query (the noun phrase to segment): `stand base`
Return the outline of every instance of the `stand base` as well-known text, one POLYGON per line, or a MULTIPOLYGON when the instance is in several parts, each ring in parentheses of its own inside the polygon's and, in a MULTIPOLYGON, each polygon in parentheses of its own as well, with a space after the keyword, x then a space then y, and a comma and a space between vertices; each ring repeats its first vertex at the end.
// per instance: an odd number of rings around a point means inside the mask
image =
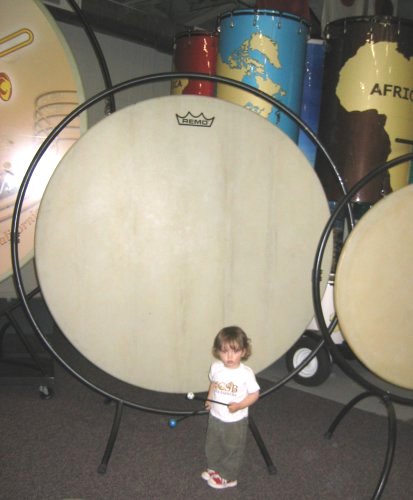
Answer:
POLYGON ((38 365, 28 356, 8 356, 0 359, 0 385, 19 385, 38 386, 40 395, 44 399, 50 399, 54 393, 54 368, 53 359, 47 355, 39 355, 37 358, 38 365))
POLYGON ((341 421, 354 406, 361 401, 369 397, 376 397, 380 399, 386 407, 388 422, 388 433, 386 454, 381 474, 372 498, 374 500, 378 500, 382 495, 390 473, 393 461, 395 449, 397 432, 395 412, 392 402, 388 396, 374 393, 367 391, 355 397, 340 411, 325 434, 326 439, 331 438, 336 428, 341 421))
POLYGON ((259 431, 252 416, 250 414, 249 419, 249 427, 260 450, 265 462, 267 466, 268 473, 271 475, 275 475, 277 472, 275 465, 274 465, 266 447, 259 431))
MULTIPOLYGON (((123 401, 116 401, 116 409, 111 431, 102 460, 97 470, 99 474, 105 474, 106 472, 108 463, 115 443, 120 425, 124 403, 123 401)), ((249 427, 258 446, 266 464, 269 475, 274 475, 278 472, 272 461, 264 442, 251 414, 249 416, 249 427)), ((105 404, 109 404, 110 400, 105 398, 105 404)))

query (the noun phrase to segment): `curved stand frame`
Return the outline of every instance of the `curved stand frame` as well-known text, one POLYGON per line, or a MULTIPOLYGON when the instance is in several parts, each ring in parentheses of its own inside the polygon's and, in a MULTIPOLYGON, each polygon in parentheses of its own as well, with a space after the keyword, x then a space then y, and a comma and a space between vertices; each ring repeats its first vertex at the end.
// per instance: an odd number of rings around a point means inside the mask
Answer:
POLYGON ((353 407, 361 401, 369 397, 378 397, 384 404, 387 411, 388 429, 387 446, 384 464, 375 490, 372 498, 375 500, 380 498, 383 492, 390 473, 393 461, 396 443, 397 430, 395 412, 393 404, 388 396, 375 394, 370 392, 364 392, 352 399, 338 414, 324 436, 330 440, 336 428, 341 421, 353 407))
POLYGON ((384 171, 405 162, 413 160, 413 152, 394 159, 374 169, 353 186, 340 202, 331 216, 323 232, 316 255, 313 276, 313 299, 317 323, 330 350, 335 360, 342 370, 351 378, 367 389, 367 392, 362 393, 349 402, 337 416, 326 433, 326 437, 330 438, 337 426, 347 413, 360 401, 372 396, 378 397, 386 406, 388 422, 388 441, 384 464, 380 477, 372 498, 375 500, 380 498, 384 490, 392 465, 396 442, 396 420, 393 401, 408 405, 413 405, 413 400, 395 395, 378 387, 367 380, 350 366, 331 339, 331 329, 326 325, 322 310, 320 292, 317 282, 321 272, 320 267, 327 240, 337 218, 343 208, 360 189, 372 179, 384 171))
MULTIPOLYGON (((125 402, 121 400, 117 400, 116 403, 115 413, 110 434, 107 443, 101 462, 97 470, 101 474, 106 473, 108 463, 112 453, 119 429, 121 421, 123 409, 125 402)), ((257 426, 250 412, 248 419, 249 428, 257 444, 267 467, 267 470, 270 475, 276 475, 277 470, 267 449, 257 426)), ((200 411, 196 411, 181 417, 181 420, 187 417, 197 415, 206 414, 206 411, 198 412, 200 411)), ((106 400, 106 403, 110 403, 110 400, 106 400)))
MULTIPOLYGON (((117 407, 111 431, 103 459, 99 467, 99 472, 104 473, 115 442, 121 419, 123 406, 127 405, 133 408, 154 413, 178 415, 191 415, 193 412, 151 408, 114 396, 83 377, 66 362, 48 342, 30 310, 23 284, 19 265, 18 246, 18 231, 20 215, 25 194, 31 178, 42 156, 62 130, 75 118, 94 104, 118 92, 136 86, 145 84, 171 80, 175 78, 190 78, 203 79, 218 83, 224 83, 250 93, 262 99, 279 108, 296 122, 316 144, 329 161, 335 173, 343 193, 347 192, 343 181, 328 153, 311 129, 293 112, 286 106, 272 97, 257 89, 241 82, 226 77, 207 75, 202 73, 170 72, 135 78, 121 83, 99 93, 86 101, 69 114, 58 124, 41 145, 33 158, 20 186, 17 196, 13 214, 11 234, 11 247, 13 271, 15 276, 15 285, 17 293, 21 300, 27 316, 34 329, 49 350, 62 365, 67 370, 81 382, 93 390, 98 392, 110 400, 116 401, 117 407)), ((270 473, 275 473, 276 469, 271 460, 254 420, 250 420, 250 428, 264 458, 270 473)), ((264 393, 260 397, 270 394, 293 377, 297 373, 318 353, 317 348, 305 361, 271 390, 264 393)), ((349 220, 353 226, 352 212, 349 203, 349 220)), ((319 350, 325 341, 321 340, 318 348, 319 350)))
POLYGON ((113 422, 111 431, 106 447, 102 460, 98 468, 98 473, 102 474, 106 473, 108 463, 115 443, 120 425, 123 410, 124 402, 120 400, 116 402, 116 408, 113 422))
MULTIPOLYGON (((154 413, 190 416, 193 412, 172 410, 146 407, 137 403, 114 396, 85 378, 69 365, 49 343, 35 320, 28 303, 19 265, 18 248, 19 221, 24 198, 28 185, 36 167, 44 153, 61 131, 76 117, 93 105, 117 92, 128 89, 135 86, 179 78, 190 78, 203 79, 215 82, 227 84, 250 93, 279 108, 298 124, 316 145, 329 162, 335 174, 345 199, 338 206, 336 212, 340 211, 346 205, 348 213, 348 218, 351 228, 355 225, 350 202, 351 196, 361 188, 357 185, 347 196, 347 190, 337 168, 326 150, 313 132, 298 116, 282 103, 261 91, 244 83, 224 77, 208 75, 202 73, 170 72, 135 78, 121 83, 97 94, 80 105, 60 122, 44 141, 33 158, 19 188, 13 213, 11 233, 11 243, 12 261, 16 291, 21 300, 29 321, 48 349, 63 366, 68 371, 85 385, 109 399, 116 401, 117 406, 112 429, 102 461, 99 467, 99 472, 104 473, 116 439, 124 405, 137 409, 154 413)), ((320 265, 326 240, 324 235, 318 248, 315 267, 313 274, 313 293, 316 317, 324 336, 317 347, 300 365, 271 388, 261 394, 262 398, 278 389, 293 377, 314 358, 325 342, 329 345, 333 344, 328 333, 334 328, 333 321, 329 328, 325 325, 322 313, 319 286, 320 280, 320 265)), ((275 473, 275 469, 253 419, 250 423, 250 428, 267 464, 270 473, 275 473)), ((400 161, 392 160, 397 163, 411 159, 413 155, 405 155, 400 161)), ((336 220, 332 217, 327 227, 332 228, 331 220, 336 220)), ((393 165, 386 164, 386 169, 393 165)))
MULTIPOLYGON (((68 371, 79 380, 90 388, 113 400, 120 400, 115 396, 110 394, 83 377, 64 360, 48 342, 37 323, 31 311, 27 301, 19 264, 18 249, 19 240, 18 235, 19 221, 25 194, 32 176, 42 156, 60 133, 67 125, 85 111, 95 104, 118 92, 140 85, 169 81, 175 78, 189 78, 202 79, 231 86, 252 94, 278 108, 296 122, 317 146, 322 154, 326 157, 332 168, 342 191, 345 196, 347 192, 344 183, 333 161, 324 147, 314 133, 305 122, 285 105, 267 94, 247 84, 229 78, 198 73, 186 72, 168 72, 134 78, 120 83, 91 97, 66 116, 53 130, 40 146, 33 158, 23 178, 17 195, 13 214, 11 232, 11 243, 12 263, 15 280, 16 291, 21 300, 28 319, 37 333, 49 350, 64 367, 68 371)), ((296 369, 281 380, 278 384, 261 394, 261 398, 268 395, 286 383, 311 361, 324 344, 324 340, 322 338, 319 345, 296 369)), ((149 408, 131 401, 124 400, 125 404, 133 408, 156 413, 182 415, 192 413, 187 411, 178 411, 155 408, 149 408)), ((347 206, 350 225, 354 226, 354 221, 350 203, 347 206)))
MULTIPOLYGON (((282 103, 265 93, 247 84, 228 78, 200 73, 176 72, 169 72, 135 78, 116 85, 97 94, 80 105, 63 119, 53 130, 38 149, 21 183, 17 196, 12 219, 11 238, 11 245, 12 261, 16 291, 21 300, 29 321, 48 349, 61 364, 67 370, 81 382, 102 395, 108 400, 114 400, 117 406, 112 428, 103 458, 98 470, 101 474, 105 472, 117 435, 124 405, 137 409, 154 413, 190 416, 193 412, 151 408, 114 396, 85 378, 66 362, 50 344, 39 327, 30 309, 23 283, 19 264, 18 249, 19 238, 18 234, 19 222, 23 201, 31 178, 42 156, 54 140, 67 125, 84 111, 98 102, 112 96, 117 92, 145 84, 171 80, 175 78, 192 78, 208 80, 214 82, 227 84, 250 93, 277 107, 295 121, 314 142, 330 163, 340 185, 342 192, 346 195, 346 189, 337 168, 324 147, 308 126, 292 111, 282 103)), ((270 474, 276 473, 276 469, 271 459, 256 425, 253 419, 250 419, 250 428, 266 463, 270 474)), ((261 395, 262 398, 274 391, 293 377, 314 357, 325 341, 321 340, 319 346, 298 367, 275 386, 261 395)), ((348 204, 348 216, 351 226, 354 224, 350 204, 348 204)))

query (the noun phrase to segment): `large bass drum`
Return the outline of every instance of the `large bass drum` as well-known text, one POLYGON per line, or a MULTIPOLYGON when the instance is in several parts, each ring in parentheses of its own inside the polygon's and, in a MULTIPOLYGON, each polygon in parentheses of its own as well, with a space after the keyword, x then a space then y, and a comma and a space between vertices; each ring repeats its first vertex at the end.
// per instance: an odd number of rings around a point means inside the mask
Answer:
MULTIPOLYGON (((35 241, 36 266, 42 293, 59 327, 74 346, 95 365, 121 380, 146 389, 175 393, 206 390, 213 337, 224 326, 236 324, 242 327, 252 339, 254 352, 250 364, 258 373, 284 354, 297 339, 313 315, 311 284, 313 261, 320 235, 329 215, 328 204, 316 174, 296 145, 268 121, 236 105, 210 97, 182 95, 147 100, 112 114, 89 130, 62 160, 48 185, 41 203, 35 241)), ((332 260, 326 259, 326 277, 332 260)))
POLYGON ((411 331, 413 320, 412 296, 413 292, 413 263, 410 250, 413 246, 413 184, 386 197, 371 208, 357 224, 347 239, 341 253, 337 267, 334 293, 336 314, 343 334, 352 350, 357 356, 374 374, 391 383, 404 388, 413 389, 413 338, 411 331))

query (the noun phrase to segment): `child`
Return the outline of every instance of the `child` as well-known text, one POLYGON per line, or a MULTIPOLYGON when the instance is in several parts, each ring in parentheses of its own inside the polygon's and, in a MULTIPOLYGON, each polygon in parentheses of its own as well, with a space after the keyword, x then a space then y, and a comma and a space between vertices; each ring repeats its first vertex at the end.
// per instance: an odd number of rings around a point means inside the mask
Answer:
POLYGON ((221 489, 236 486, 238 473, 242 461, 246 443, 248 424, 248 407, 258 400, 260 389, 252 369, 240 362, 249 358, 251 351, 250 341, 244 331, 236 326, 222 328, 215 338, 213 346, 213 355, 220 361, 215 361, 212 365, 209 373, 210 385, 208 393, 208 399, 219 401, 225 405, 207 401, 206 408, 210 410, 205 448, 207 460, 207 470, 202 473, 202 478, 206 480, 211 487, 221 489))

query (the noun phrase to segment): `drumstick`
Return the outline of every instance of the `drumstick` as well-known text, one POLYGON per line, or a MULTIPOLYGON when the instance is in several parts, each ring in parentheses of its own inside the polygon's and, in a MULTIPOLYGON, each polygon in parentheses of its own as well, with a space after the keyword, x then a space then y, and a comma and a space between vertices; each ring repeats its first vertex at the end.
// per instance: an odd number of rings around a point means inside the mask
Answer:
MULTIPOLYGON (((169 419, 168 424, 170 428, 175 428, 179 422, 191 416, 195 416, 204 410, 197 410, 187 415, 185 415, 179 418, 173 418, 169 419)), ((200 396, 196 396, 193 392, 189 392, 186 396, 187 399, 192 400, 194 399, 202 401, 208 401, 228 406, 228 405, 229 404, 218 401, 212 399, 206 398, 200 396)))
POLYGON ((189 392, 186 397, 190 400, 197 399, 195 400, 205 401, 203 402, 207 401, 219 404, 226 406, 229 406, 229 404, 215 400, 199 396, 196 396, 193 392, 189 392))
MULTIPOLYGON (((187 415, 185 415, 179 418, 173 418, 169 419, 168 424, 170 428, 175 428, 179 422, 191 416, 194 416, 198 414, 204 410, 197 410, 187 415)), ((189 392, 186 396, 187 399, 191 400, 195 399, 196 400, 213 402, 214 403, 220 404, 225 406, 229 406, 229 404, 215 400, 199 396, 196 396, 193 392, 189 392)))

